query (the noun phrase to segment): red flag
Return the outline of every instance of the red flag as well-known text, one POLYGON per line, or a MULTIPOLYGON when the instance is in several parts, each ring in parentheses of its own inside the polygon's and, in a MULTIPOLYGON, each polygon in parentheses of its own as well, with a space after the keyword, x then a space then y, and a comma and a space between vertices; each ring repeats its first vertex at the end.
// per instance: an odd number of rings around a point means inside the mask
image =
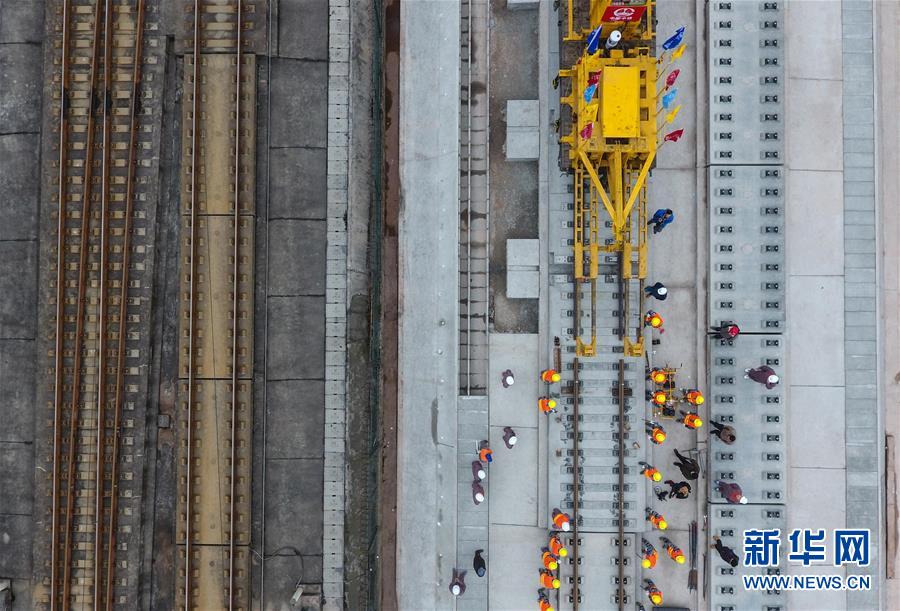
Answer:
POLYGON ((601 73, 603 71, 600 71, 596 72, 590 73, 588 80, 588 85, 593 85, 598 83, 600 79, 601 73))
POLYGON ((666 89, 674 85, 680 73, 680 69, 675 69, 667 76, 666 81, 666 89))
POLYGON ((677 142, 682 136, 684 132, 684 129, 678 129, 664 136, 664 141, 668 141, 677 142))
POLYGON ((591 138, 593 131, 593 122, 589 122, 580 132, 580 137, 585 140, 591 138))

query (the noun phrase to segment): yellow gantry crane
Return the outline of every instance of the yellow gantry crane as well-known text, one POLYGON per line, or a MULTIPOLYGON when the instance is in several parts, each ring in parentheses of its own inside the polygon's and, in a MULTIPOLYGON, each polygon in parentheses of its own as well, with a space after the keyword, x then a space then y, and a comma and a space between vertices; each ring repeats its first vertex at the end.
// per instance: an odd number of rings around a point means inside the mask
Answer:
POLYGON ((568 79, 570 93, 560 100, 572 110, 572 130, 560 139, 566 145, 574 179, 574 272, 575 280, 576 344, 578 356, 594 356, 596 352, 596 284, 601 256, 607 253, 618 253, 623 287, 622 305, 624 353, 628 356, 641 356, 645 352, 642 325, 628 330, 630 282, 635 279, 640 283, 639 300, 643 297, 643 284, 647 271, 647 177, 654 163, 657 146, 657 63, 655 50, 654 14, 655 0, 568 0, 568 32, 563 41, 582 41, 599 36, 596 53, 588 54, 588 45, 574 66, 560 71, 560 79, 568 79), (591 340, 582 340, 580 326, 580 284, 591 285, 591 340), (610 243, 600 237, 601 204, 611 222, 613 237, 610 243), (588 4, 588 15, 579 15, 575 3, 588 4), (578 21, 586 21, 589 27, 575 29, 578 21))

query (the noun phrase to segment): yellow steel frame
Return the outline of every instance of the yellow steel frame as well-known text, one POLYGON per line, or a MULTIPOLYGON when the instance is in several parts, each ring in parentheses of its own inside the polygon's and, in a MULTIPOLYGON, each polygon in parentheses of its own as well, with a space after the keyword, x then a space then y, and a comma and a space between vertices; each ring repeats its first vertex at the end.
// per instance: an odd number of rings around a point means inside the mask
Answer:
POLYGON ((648 0, 644 5, 646 9, 645 16, 641 22, 629 23, 601 23, 601 18, 606 9, 613 4, 619 4, 622 0, 567 0, 567 35, 562 39, 567 42, 584 40, 589 33, 598 27, 602 27, 601 36, 605 39, 612 29, 619 29, 627 40, 635 40, 652 41, 653 33, 652 27, 646 28, 643 24, 653 24, 655 0, 648 0), (587 28, 576 28, 575 19, 576 4, 583 4, 589 2, 589 19, 587 28))
MULTIPOLYGON (((574 175, 574 275, 576 283, 576 299, 580 299, 579 284, 590 282, 594 300, 601 253, 621 253, 623 281, 646 279, 647 272, 647 179, 655 160, 657 144, 657 67, 652 44, 654 34, 652 24, 653 0, 646 3, 646 16, 640 23, 618 28, 629 43, 624 49, 602 50, 591 56, 584 54, 572 68, 560 71, 560 77, 570 80, 570 94, 560 99, 573 110, 573 129, 560 140, 569 145, 569 155, 574 175), (583 95, 590 78, 610 68, 636 70, 639 74, 639 90, 636 94, 639 107, 639 127, 636 138, 605 138, 598 115, 599 104, 603 103, 601 83, 592 101, 585 101, 583 95), (612 225, 613 239, 611 244, 601 243, 599 225, 601 202, 612 225), (587 123, 593 123, 593 134, 583 139, 581 134, 587 123)), ((576 30, 573 21, 573 0, 569 0, 568 35, 564 40, 582 40, 585 34, 602 24, 598 20, 613 0, 590 0, 590 30, 576 30)), ((577 355, 590 357, 596 353, 595 325, 592 319, 592 336, 589 344, 581 339, 579 318, 575 330, 577 355)), ((642 327, 638 326, 635 337, 624 336, 624 353, 629 356, 641 356, 644 352, 642 327)), ((627 316, 628 302, 626 298, 625 307, 627 316)))

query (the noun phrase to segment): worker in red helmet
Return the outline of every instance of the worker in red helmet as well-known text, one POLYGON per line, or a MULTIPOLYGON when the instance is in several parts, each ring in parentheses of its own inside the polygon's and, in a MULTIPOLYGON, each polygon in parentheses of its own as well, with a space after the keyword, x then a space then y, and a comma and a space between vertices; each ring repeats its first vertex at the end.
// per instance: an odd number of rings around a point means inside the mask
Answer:
POLYGON ((724 340, 734 340, 740 333, 740 329, 737 324, 731 322, 727 322, 720 325, 711 327, 708 335, 717 339, 724 340))

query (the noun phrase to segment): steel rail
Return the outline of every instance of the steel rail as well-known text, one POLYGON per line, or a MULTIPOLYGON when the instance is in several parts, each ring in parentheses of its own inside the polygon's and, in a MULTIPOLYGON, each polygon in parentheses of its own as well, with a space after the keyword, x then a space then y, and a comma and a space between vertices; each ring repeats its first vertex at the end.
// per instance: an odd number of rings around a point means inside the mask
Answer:
POLYGON ((94 528, 94 559, 93 600, 95 609, 99 608, 104 581, 101 577, 106 554, 102 554, 103 540, 103 524, 105 457, 105 440, 106 384, 107 376, 105 364, 107 345, 107 301, 109 226, 110 155, 112 96, 111 92, 112 78, 112 43, 113 37, 112 0, 104 0, 104 28, 103 39, 104 49, 103 70, 101 188, 100 272, 98 309, 98 367, 96 411, 96 448, 94 528))
POLYGON ((94 27, 92 43, 92 55, 89 80, 89 104, 87 124, 82 199, 81 226, 79 256, 79 274, 74 359, 67 472, 67 484, 69 488, 66 505, 66 523, 63 556, 63 605, 67 607, 71 586, 71 562, 72 526, 74 506, 75 470, 76 450, 75 446, 79 411, 84 321, 88 246, 90 230, 91 201, 93 176, 94 120, 95 92, 94 83, 96 78, 99 49, 99 36, 100 18, 98 1, 94 6, 94 27))
POLYGON ((625 445, 624 441, 625 429, 625 359, 619 359, 618 394, 618 488, 617 502, 618 520, 618 566, 617 599, 619 611, 625 611, 625 590, 624 586, 625 576, 624 572, 625 566, 625 504, 624 500, 625 492, 625 468, 624 459, 625 445))
POLYGON ((198 122, 200 86, 200 40, 201 0, 194 0, 193 66, 191 133, 191 140, 190 247, 189 263, 190 267, 188 353, 187 425, 186 438, 187 444, 185 530, 185 591, 184 596, 185 610, 190 609, 191 592, 193 583, 191 567, 192 481, 193 408, 194 394, 194 347, 196 315, 195 304, 197 266, 197 238, 199 173, 197 168, 199 141, 198 122))
MULTIPOLYGON (((580 385, 579 377, 580 361, 576 355, 573 364, 573 468, 573 513, 572 517, 573 551, 572 565, 573 569, 573 610, 578 611, 580 595, 579 580, 579 552, 578 519, 580 491, 579 432, 579 419, 580 385)), ((576 281, 576 290, 580 290, 576 281)))
POLYGON ((137 129, 137 119, 142 72, 143 50, 143 33, 145 17, 145 0, 137 0, 137 13, 129 110, 129 141, 126 185, 123 256, 119 296, 119 321, 117 334, 119 345, 117 354, 112 439, 110 453, 112 458, 110 511, 107 529, 109 538, 107 561, 108 569, 105 582, 106 596, 106 611, 113 611, 114 558, 116 545, 116 533, 118 498, 118 458, 120 435, 120 423, 124 394, 125 339, 126 330, 127 299, 130 271, 130 262, 134 199, 134 185, 136 169, 137 129))
POLYGON ((55 611, 59 605, 57 594, 59 551, 60 458, 62 437, 61 425, 63 406, 63 392, 62 383, 64 364, 63 355, 64 343, 65 293, 65 240, 67 208, 68 123, 67 119, 69 71, 69 22, 71 11, 71 0, 62 0, 62 26, 59 131, 58 201, 57 237, 56 312, 56 330, 54 360, 54 402, 51 512, 51 567, 50 590, 50 611, 55 611))
POLYGON ((234 224, 233 249, 232 341, 231 412, 230 489, 229 539, 228 604, 229 611, 234 610, 234 587, 235 515, 236 506, 235 493, 238 399, 238 332, 239 280, 240 234, 240 168, 241 122, 241 88, 242 0, 237 0, 236 45, 236 71, 234 175, 234 201, 233 220, 234 224))
POLYGON ((467 182, 466 193, 466 253, 466 308, 467 312, 466 321, 466 395, 471 395, 471 368, 472 336, 471 323, 473 312, 471 293, 472 293, 472 251, 471 247, 472 237, 472 192, 472 131, 471 127, 472 115, 472 60, 473 0, 467 0, 468 15, 467 34, 467 84, 466 93, 467 149, 466 178, 467 182))

